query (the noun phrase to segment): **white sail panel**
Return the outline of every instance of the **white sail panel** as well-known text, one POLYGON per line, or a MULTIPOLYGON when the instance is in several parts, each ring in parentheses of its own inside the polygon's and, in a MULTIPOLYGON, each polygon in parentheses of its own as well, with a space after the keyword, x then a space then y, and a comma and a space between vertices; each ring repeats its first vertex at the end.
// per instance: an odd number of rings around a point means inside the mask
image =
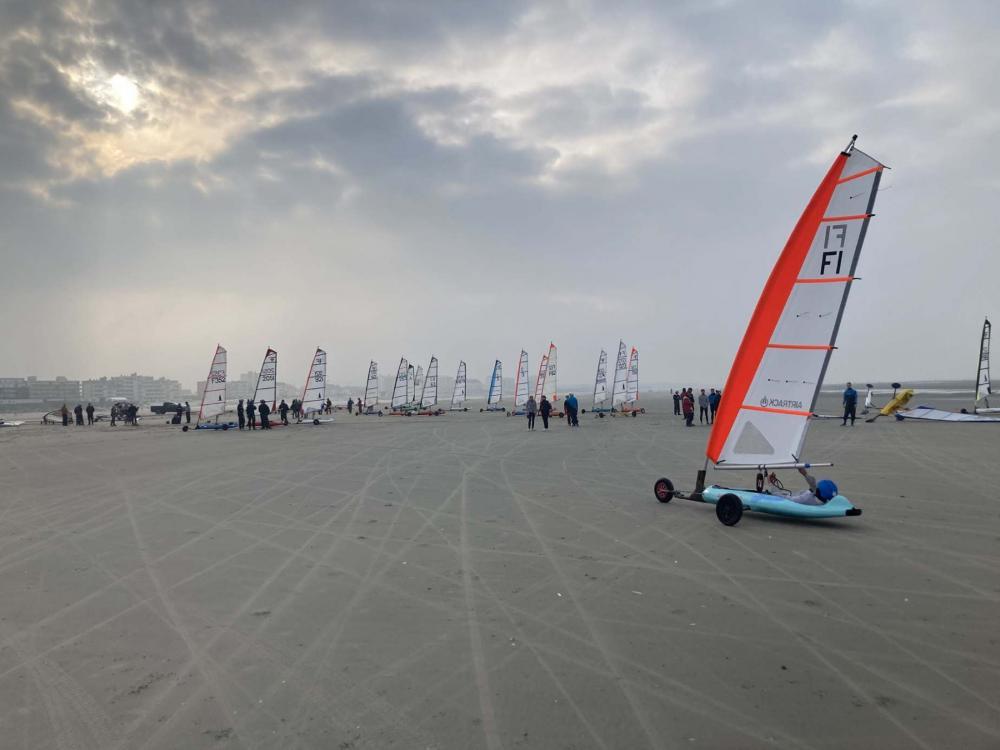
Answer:
POLYGON ((502 366, 501 361, 497 358, 493 370, 488 394, 487 405, 497 405, 502 399, 502 366))
POLYGON ((222 346, 218 345, 213 358, 203 392, 201 405, 199 411, 198 421, 220 415, 226 411, 227 354, 226 350, 222 346))
POLYGON ((976 398, 975 403, 976 411, 993 411, 995 407, 990 407, 989 398, 992 394, 990 375, 990 354, 991 322, 986 318, 982 329, 980 353, 977 377, 976 398))
POLYGON ((429 363, 426 374, 423 380, 420 402, 421 408, 428 408, 437 404, 438 398, 438 361, 436 357, 432 356, 429 363))
POLYGON ((368 373, 364 399, 366 407, 370 405, 374 406, 378 404, 379 385, 378 380, 378 367, 376 361, 371 361, 368 373))
POLYGON ((599 357, 595 381, 593 404, 595 409, 604 403, 607 397, 607 351, 601 350, 599 357))
POLYGON ((268 348, 261 367, 253 397, 253 401, 258 404, 262 399, 268 404, 272 411, 276 410, 277 396, 277 351, 268 348))
POLYGON ((612 391, 612 408, 626 401, 627 373, 628 364, 627 355, 627 350, 623 341, 620 341, 614 376, 612 391))
POLYGON ((761 466, 775 466, 800 462, 804 439, 833 347, 874 205, 882 165, 856 149, 850 148, 839 156, 820 185, 795 228, 768 279, 731 370, 707 450, 708 457, 718 464, 761 466))
POLYGON ((526 351, 522 350, 519 361, 517 376, 515 383, 514 406, 516 408, 524 406, 527 401, 529 392, 528 381, 528 356, 526 351))
POLYGON ((399 408, 408 403, 409 399, 408 391, 409 391, 408 381, 411 368, 405 358, 401 358, 394 385, 391 401, 391 407, 395 409, 399 408))
POLYGON ((547 399, 554 402, 558 399, 557 390, 557 347, 551 342, 548 354, 548 370, 544 381, 543 392, 547 399))
POLYGON ((630 354, 626 384, 626 402, 631 403, 638 400, 638 385, 639 381, 638 376, 638 370, 639 362, 637 349, 633 347, 630 354))
POLYGON ((302 397, 302 413, 306 415, 313 413, 320 413, 324 409, 327 396, 327 354, 324 350, 317 348, 310 366, 302 397))
POLYGON ((467 378, 466 363, 460 360, 455 380, 452 401, 452 408, 461 408, 466 400, 467 390, 467 378))
POLYGON ((544 391, 546 377, 548 372, 548 355, 547 353, 542 356, 536 378, 535 388, 533 394, 537 403, 539 402, 544 391))

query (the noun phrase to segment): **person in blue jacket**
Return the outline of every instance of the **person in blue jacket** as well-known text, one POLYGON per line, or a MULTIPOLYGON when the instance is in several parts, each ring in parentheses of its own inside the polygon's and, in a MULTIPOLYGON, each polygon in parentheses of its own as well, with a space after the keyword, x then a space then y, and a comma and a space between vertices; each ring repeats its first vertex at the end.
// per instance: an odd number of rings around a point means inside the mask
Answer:
POLYGON ((568 424, 571 426, 579 426, 578 415, 578 401, 574 394, 570 392, 567 396, 564 402, 564 407, 566 411, 568 424))
POLYGON ((846 426, 849 417, 852 427, 855 422, 857 400, 858 394, 849 381, 843 394, 843 402, 844 410, 842 426, 846 426))

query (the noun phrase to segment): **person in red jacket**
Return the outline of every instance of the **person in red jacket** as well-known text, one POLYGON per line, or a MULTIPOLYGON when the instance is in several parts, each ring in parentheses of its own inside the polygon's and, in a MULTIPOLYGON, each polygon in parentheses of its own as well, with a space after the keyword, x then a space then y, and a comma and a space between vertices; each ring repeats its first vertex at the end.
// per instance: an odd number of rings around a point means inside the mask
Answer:
POLYGON ((694 405, 693 396, 690 390, 685 390, 682 400, 682 410, 685 422, 685 426, 689 427, 693 425, 694 411, 694 405))

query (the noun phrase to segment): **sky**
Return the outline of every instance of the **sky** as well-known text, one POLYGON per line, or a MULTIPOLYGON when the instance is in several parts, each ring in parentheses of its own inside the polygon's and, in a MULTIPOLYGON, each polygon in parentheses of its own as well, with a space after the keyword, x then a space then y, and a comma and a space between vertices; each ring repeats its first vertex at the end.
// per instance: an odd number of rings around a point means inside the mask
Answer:
POLYGON ((0 341, 0 376, 85 377, 134 372, 177 378, 190 387, 205 375, 217 342, 228 348, 231 373, 257 368, 267 346, 278 349, 284 379, 305 373, 316 345, 328 350, 332 381, 361 384, 373 357, 387 374, 403 354, 416 363, 437 355, 446 374, 465 358, 471 378, 486 379, 496 357, 512 372, 522 347, 535 363, 550 340, 558 344, 562 382, 590 382, 602 346, 613 357, 619 339, 640 349, 643 381, 722 384, 764 281, 805 204, 839 150, 858 132, 858 147, 888 165, 827 379, 972 378, 983 316, 1000 317, 1000 3, 855 0, 851 2, 500 2, 356 0, 321 2, 138 0, 106 1, 5 0, 0 6, 0 262, 4 331, 0 341))

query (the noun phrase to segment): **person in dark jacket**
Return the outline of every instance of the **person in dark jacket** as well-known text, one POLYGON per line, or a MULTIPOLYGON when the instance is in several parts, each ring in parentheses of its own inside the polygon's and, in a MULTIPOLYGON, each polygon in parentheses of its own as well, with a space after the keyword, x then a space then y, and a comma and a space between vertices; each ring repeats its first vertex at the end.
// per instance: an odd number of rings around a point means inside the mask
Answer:
POLYGON ((258 406, 258 412, 262 429, 266 430, 271 429, 269 419, 270 409, 264 399, 261 400, 258 406))
POLYGON ((545 395, 542 395, 538 410, 542 420, 544 429, 548 430, 549 417, 552 410, 552 405, 545 395))
POLYGON ((69 411, 67 405, 64 403, 61 408, 60 411, 63 426, 68 426, 69 422, 69 411))
POLYGON ((573 393, 569 393, 564 401, 564 407, 566 411, 568 423, 572 426, 579 426, 578 415, 578 401, 573 393))
POLYGON ((75 422, 77 426, 84 426, 83 415, 83 409, 82 405, 78 404, 74 409, 75 418, 75 422))
POLYGON ((175 424, 181 424, 183 419, 183 407, 179 402, 176 406, 176 417, 174 421, 175 424))
POLYGON ((694 412, 694 404, 692 395, 689 391, 685 391, 682 400, 682 410, 685 421, 685 426, 689 427, 693 426, 694 412))
POLYGON ((191 408, 189 402, 185 401, 185 415, 186 423, 190 425, 191 419, 191 408))
POLYGON ((714 424, 715 417, 717 412, 720 400, 720 394, 712 387, 709 394, 710 424, 714 424))
POLYGON ((132 425, 137 427, 137 419, 138 407, 131 403, 128 407, 128 422, 132 425))
POLYGON ((349 414, 353 413, 353 409, 354 403, 353 398, 349 397, 347 404, 347 408, 348 414, 349 414))
POLYGON ((244 402, 241 398, 238 403, 237 408, 238 426, 239 430, 244 430, 246 422, 245 415, 244 402))
POLYGON ((674 415, 681 415, 681 394, 675 390, 673 393, 674 415))
POLYGON ((94 413, 95 409, 91 402, 86 406, 87 422, 88 426, 92 426, 94 423, 94 413))
POLYGON ((256 430, 256 422, 255 405, 252 399, 248 399, 246 406, 247 423, 250 430, 256 430))
POLYGON ((853 389, 852 385, 849 381, 843 394, 843 400, 844 412, 842 426, 846 426, 849 417, 852 427, 855 423, 857 399, 857 391, 853 389))
POLYGON ((534 430, 534 427, 537 410, 537 404, 532 394, 528 399, 525 405, 525 412, 527 419, 529 430, 534 430))
POLYGON ((288 417, 289 406, 283 398, 279 405, 279 409, 280 417, 282 424, 287 426, 289 424, 288 417))
POLYGON ((709 410, 709 400, 708 396, 705 392, 705 389, 701 388, 698 396, 699 414, 699 424, 710 423, 709 410))

